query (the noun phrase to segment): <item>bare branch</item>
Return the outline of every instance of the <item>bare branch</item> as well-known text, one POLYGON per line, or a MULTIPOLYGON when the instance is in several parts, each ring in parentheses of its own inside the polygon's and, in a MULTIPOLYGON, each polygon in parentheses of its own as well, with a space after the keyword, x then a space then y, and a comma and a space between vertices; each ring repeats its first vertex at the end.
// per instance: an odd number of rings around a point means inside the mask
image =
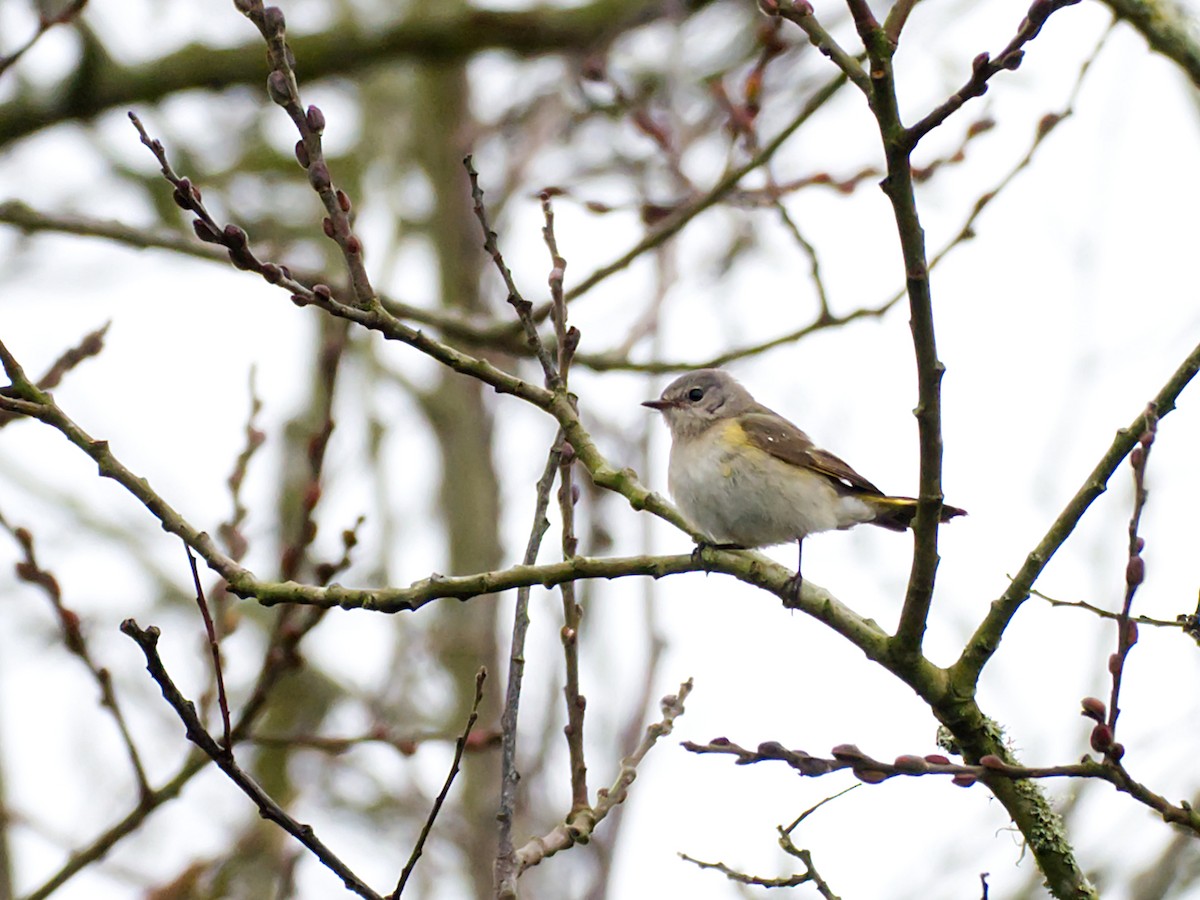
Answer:
POLYGON ((1024 53, 1023 47, 1035 38, 1050 15, 1064 7, 1077 4, 1081 0, 1034 0, 1019 26, 1016 34, 994 60, 985 51, 974 58, 972 65, 972 74, 964 86, 947 100, 906 130, 905 141, 909 149, 914 148, 924 135, 940 124, 969 100, 982 95, 987 91, 989 80, 997 73, 1007 70, 1012 71, 1020 66, 1024 53))
POLYGON ((185 726, 187 737, 227 775, 255 804, 263 817, 277 824, 313 853, 327 867, 340 877, 347 888, 367 900, 383 900, 380 896, 362 881, 327 847, 315 835, 311 826, 299 822, 282 809, 235 761, 230 748, 220 746, 204 728, 196 713, 194 705, 183 697, 165 669, 157 651, 159 632, 154 626, 143 631, 132 618, 121 624, 121 631, 135 641, 146 658, 148 671, 185 726))
POLYGON ((396 900, 400 897, 416 863, 422 854, 424 844, 441 809, 458 772, 471 733, 478 719, 478 709, 483 697, 483 687, 487 674, 485 668, 480 668, 476 674, 475 695, 469 716, 462 733, 456 742, 454 755, 449 771, 442 787, 432 806, 409 859, 403 869, 396 888, 390 896, 390 900, 396 900))
POLYGON ((692 688, 691 679, 681 684, 678 694, 662 698, 662 717, 660 721, 649 726, 641 742, 631 755, 622 760, 620 771, 610 788, 598 790, 596 803, 590 809, 573 813, 569 820, 557 826, 548 834, 532 839, 516 852, 520 872, 561 851, 587 840, 596 827, 612 810, 626 799, 629 787, 636 777, 638 766, 660 738, 672 733, 674 720, 684 713, 684 703, 692 688))
MULTIPOLYGON (((498 847, 495 868, 496 898, 515 898, 517 894, 516 884, 517 868, 512 832, 519 775, 516 766, 519 709, 525 661, 525 641, 529 623, 528 611, 530 586, 523 586, 517 590, 505 702, 501 720, 502 742, 501 787, 497 818, 499 825, 498 847)), ((560 432, 549 452, 546 465, 536 487, 535 512, 523 559, 525 566, 535 564, 542 540, 550 524, 546 516, 549 504, 549 497, 558 469, 562 438, 560 432)))

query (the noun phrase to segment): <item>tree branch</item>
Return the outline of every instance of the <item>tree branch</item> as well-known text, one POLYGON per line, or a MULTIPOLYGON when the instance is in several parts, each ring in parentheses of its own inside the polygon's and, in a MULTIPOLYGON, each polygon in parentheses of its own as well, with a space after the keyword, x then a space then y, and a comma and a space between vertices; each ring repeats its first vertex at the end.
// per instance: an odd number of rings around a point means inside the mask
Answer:
MULTIPOLYGON (((1070 535, 1088 508, 1107 488, 1107 482, 1146 430, 1146 417, 1144 413, 1135 418, 1129 427, 1118 431, 1112 443, 1079 489, 1026 560, 1003 594, 993 602, 987 615, 977 628, 958 659, 948 670, 959 691, 973 692, 983 668, 996 652, 1007 626, 1023 602, 1029 597, 1033 584, 1054 554, 1070 535)), ((1197 345, 1159 391, 1152 402, 1160 419, 1172 411, 1179 396, 1200 370, 1200 345, 1197 345)))
MULTIPOLYGON (((677 7, 654 0, 594 0, 586 5, 560 8, 547 6, 525 11, 503 11, 464 7, 402 17, 385 27, 327 29, 289 41, 296 56, 304 61, 305 78, 312 81, 343 76, 351 78, 387 64, 413 59, 425 61, 460 60, 488 50, 504 50, 524 57, 592 49, 624 30, 676 12, 677 7)), ((0 147, 65 121, 89 121, 110 110, 158 103, 177 93, 196 90, 220 91, 239 86, 259 89, 265 74, 261 42, 253 41, 230 49, 194 44, 140 65, 121 66, 105 54, 66 76, 59 88, 33 99, 25 95, 0 106, 0 147)), ((688 12, 704 7, 709 0, 699 0, 684 7, 688 12)))
POLYGON ((154 626, 142 631, 133 619, 126 619, 120 630, 136 642, 146 658, 148 671, 185 726, 188 738, 207 756, 254 802, 263 818, 276 823, 312 852, 322 863, 340 877, 347 888, 367 900, 383 900, 380 896, 362 881, 327 847, 316 837, 311 826, 300 823, 283 810, 234 760, 232 749, 223 747, 209 735, 198 718, 194 705, 183 697, 165 669, 157 651, 159 632, 154 626))

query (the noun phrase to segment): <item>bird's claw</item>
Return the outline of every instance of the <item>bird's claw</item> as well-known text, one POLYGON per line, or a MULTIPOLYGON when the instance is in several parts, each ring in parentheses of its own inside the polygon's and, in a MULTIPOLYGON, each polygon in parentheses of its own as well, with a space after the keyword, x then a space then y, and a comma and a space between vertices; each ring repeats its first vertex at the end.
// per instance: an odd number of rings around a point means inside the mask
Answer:
POLYGON ((784 587, 784 591, 783 604, 785 608, 794 609, 799 608, 803 583, 802 575, 799 571, 786 581, 784 587))

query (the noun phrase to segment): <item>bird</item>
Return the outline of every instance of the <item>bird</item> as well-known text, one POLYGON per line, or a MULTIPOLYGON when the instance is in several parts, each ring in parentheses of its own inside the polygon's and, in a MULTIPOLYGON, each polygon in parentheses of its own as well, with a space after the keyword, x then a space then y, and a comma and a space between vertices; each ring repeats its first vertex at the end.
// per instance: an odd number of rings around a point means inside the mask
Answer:
MULTIPOLYGON (((645 401, 642 405, 661 412, 672 435, 667 482, 671 495, 685 517, 719 549, 747 549, 797 542, 797 569, 793 588, 799 597, 804 537, 814 533, 846 529, 866 523, 901 532, 910 528, 917 512, 917 499, 886 494, 841 459, 818 446, 797 425, 758 402, 732 375, 722 369, 708 368, 686 373, 667 386, 658 399, 645 401)), ((938 515, 941 523, 966 514, 964 509, 943 504, 938 515)))

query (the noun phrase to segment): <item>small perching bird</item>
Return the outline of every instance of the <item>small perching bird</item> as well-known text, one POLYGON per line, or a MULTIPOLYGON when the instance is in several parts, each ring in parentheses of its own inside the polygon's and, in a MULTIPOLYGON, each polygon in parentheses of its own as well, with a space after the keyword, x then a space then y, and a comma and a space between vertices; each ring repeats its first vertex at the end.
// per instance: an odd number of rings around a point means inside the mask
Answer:
MULTIPOLYGON (((819 448, 796 425, 761 404, 727 372, 719 369, 702 369, 683 375, 667 386, 660 398, 642 404, 663 413, 672 437, 668 476, 670 493, 685 516, 716 544, 732 547, 755 548, 795 541, 802 555, 803 539, 810 534, 868 523, 901 532, 911 527, 918 506, 914 498, 888 496, 834 454, 819 448)), ((942 522, 966 513, 960 508, 943 505, 939 514, 942 522)), ((801 579, 799 558, 795 585, 798 591, 801 579)))

